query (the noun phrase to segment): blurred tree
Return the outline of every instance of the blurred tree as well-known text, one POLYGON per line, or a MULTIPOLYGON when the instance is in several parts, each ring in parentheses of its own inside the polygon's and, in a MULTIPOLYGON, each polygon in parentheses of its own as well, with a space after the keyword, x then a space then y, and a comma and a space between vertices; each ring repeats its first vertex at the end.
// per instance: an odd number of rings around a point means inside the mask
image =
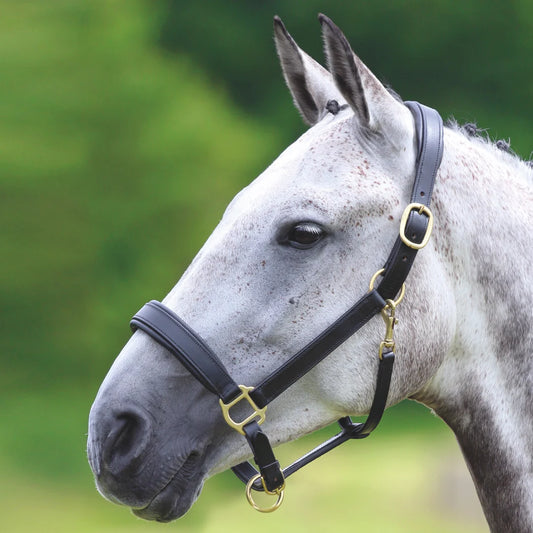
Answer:
POLYGON ((179 277, 201 243, 207 237, 232 196, 258 173, 278 150, 273 135, 246 118, 183 54, 168 56, 155 43, 158 8, 147 2, 98 1, 83 3, 56 0, 52 2, 4 4, 0 24, 0 62, 2 73, 0 100, 1 251, 0 288, 2 295, 1 331, 2 385, 16 387, 16 381, 57 383, 61 377, 76 376, 83 381, 101 377, 128 335, 127 318, 148 298, 162 296, 179 277))
MULTIPOLYGON (((271 17, 276 12, 285 18, 290 30, 305 49, 320 60, 322 54, 316 13, 323 7, 317 0, 302 3, 292 0, 218 2, 96 0, 90 3, 55 0, 45 3, 3 3, 0 24, 0 182, 2 227, 0 281, 3 302, 0 329, 4 383, 23 375, 50 382, 61 376, 100 376, 127 336, 126 319, 144 299, 163 294, 184 269, 234 193, 255 176, 276 153, 304 128, 282 82, 271 37, 271 17)), ((525 0, 484 2, 480 0, 424 2, 420 0, 346 3, 336 0, 328 2, 327 12, 345 30, 354 48, 372 69, 406 97, 420 100, 465 120, 476 119, 494 135, 508 136, 526 157, 533 143, 531 128, 533 76, 531 71, 533 4, 525 0)))
POLYGON ((322 10, 336 22, 346 34, 354 50, 375 73, 407 99, 416 99, 438 108, 444 115, 453 114, 461 120, 477 120, 493 134, 512 138, 522 155, 528 156, 533 146, 530 122, 533 112, 533 73, 531 67, 533 52, 533 3, 528 0, 467 0, 460 2, 449 0, 379 0, 348 3, 342 0, 329 0, 326 7, 320 0, 274 0, 267 2, 234 1, 229 3, 212 0, 194 3, 181 0, 166 0, 166 12, 161 22, 160 42, 165 49, 186 53, 218 83, 223 79, 235 101, 246 109, 285 127, 288 141, 302 128, 295 113, 287 113, 290 99, 282 87, 278 65, 273 60, 272 15, 281 15, 298 44, 323 64, 317 13, 322 10))
MULTIPOLYGON (((231 197, 260 171, 304 127, 283 84, 272 41, 272 14, 280 14, 301 46, 319 60, 322 56, 316 12, 326 8, 319 0, 225 1, 143 0, 49 0, 45 2, 2 2, 0 24, 0 295, 0 378, 3 421, 0 437, 0 460, 12 460, 32 473, 56 474, 62 470, 88 473, 83 450, 88 405, 109 364, 128 337, 127 319, 145 300, 163 296, 185 268, 216 223, 231 197)), ((531 69, 533 5, 529 0, 462 1, 382 0, 353 2, 327 1, 327 13, 343 28, 356 51, 372 70, 407 98, 417 99, 464 120, 476 119, 494 135, 508 136, 526 157, 533 145, 531 125, 533 81, 531 69)))

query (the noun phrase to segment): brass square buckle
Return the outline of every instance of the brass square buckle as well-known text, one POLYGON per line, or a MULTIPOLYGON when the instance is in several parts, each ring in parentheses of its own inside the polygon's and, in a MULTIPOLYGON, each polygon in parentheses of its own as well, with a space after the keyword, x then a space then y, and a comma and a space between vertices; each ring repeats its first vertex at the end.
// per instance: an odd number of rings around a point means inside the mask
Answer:
POLYGON ((430 209, 423 204, 417 203, 412 203, 407 206, 402 215, 400 225, 400 239, 410 248, 417 250, 424 248, 427 244, 431 235, 433 227, 433 215, 430 209), (416 209, 421 214, 425 214, 428 218, 428 225, 423 239, 421 243, 416 243, 409 239, 405 234, 406 226, 409 214, 416 209))
POLYGON ((263 423, 265 419, 266 406, 260 409, 255 403, 249 395, 250 392, 254 390, 254 387, 247 387, 243 385, 239 385, 239 389, 241 390, 241 394, 231 401, 226 404, 220 399, 219 400, 223 416, 228 425, 243 435, 245 435, 243 428, 244 426, 256 418, 259 425, 263 423), (229 410, 243 399, 245 399, 253 410, 254 412, 240 422, 235 421, 230 415, 229 410))

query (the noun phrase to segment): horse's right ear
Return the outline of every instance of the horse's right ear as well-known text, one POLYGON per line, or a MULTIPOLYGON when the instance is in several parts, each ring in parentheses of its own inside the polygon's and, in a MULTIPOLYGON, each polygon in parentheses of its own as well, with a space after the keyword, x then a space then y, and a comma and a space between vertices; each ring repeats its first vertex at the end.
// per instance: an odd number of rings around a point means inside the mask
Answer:
POLYGON ((340 105, 344 104, 345 100, 336 86, 330 73, 301 49, 287 31, 279 16, 274 16, 274 38, 284 77, 291 93, 295 104, 307 124, 314 125, 327 113, 326 105, 329 100, 336 100, 340 105))

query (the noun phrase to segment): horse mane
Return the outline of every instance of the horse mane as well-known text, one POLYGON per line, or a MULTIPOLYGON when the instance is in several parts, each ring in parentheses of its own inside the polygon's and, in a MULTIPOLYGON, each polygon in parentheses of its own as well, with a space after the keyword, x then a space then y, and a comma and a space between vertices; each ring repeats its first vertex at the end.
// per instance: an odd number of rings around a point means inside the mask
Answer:
MULTIPOLYGON (((531 160, 524 160, 512 150, 510 140, 499 139, 495 141, 490 138, 487 129, 478 127, 476 123, 471 122, 461 125, 453 116, 445 121, 445 126, 464 135, 468 140, 478 141, 490 149, 496 150, 501 154, 507 154, 509 163, 517 166, 519 171, 527 176, 533 182, 533 151, 530 155, 531 160)), ((398 102, 403 102, 402 98, 390 85, 386 85, 387 90, 398 102)))
POLYGON ((533 181, 533 159, 528 160, 524 160, 512 150, 510 140, 506 140, 502 139, 496 140, 491 139, 487 129, 481 128, 474 123, 459 124, 455 118, 451 117, 446 122, 445 126, 461 134, 471 141, 481 144, 487 149, 497 153, 500 158, 504 158, 508 164, 515 166, 518 171, 531 181, 533 181))

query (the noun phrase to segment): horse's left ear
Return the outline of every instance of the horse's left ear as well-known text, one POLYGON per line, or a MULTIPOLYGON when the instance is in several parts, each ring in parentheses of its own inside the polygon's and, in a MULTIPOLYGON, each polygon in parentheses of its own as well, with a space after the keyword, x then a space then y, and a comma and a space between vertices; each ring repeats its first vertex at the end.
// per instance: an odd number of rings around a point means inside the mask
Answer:
POLYGON ((357 120, 364 127, 374 131, 379 131, 389 138, 397 133, 405 139, 405 125, 413 123, 409 110, 389 92, 359 58, 355 55, 343 33, 327 16, 320 14, 319 19, 322 29, 329 70, 339 90, 354 112, 357 120))
POLYGON ((300 48, 286 29, 280 17, 274 16, 274 38, 284 77, 294 100, 295 105, 308 125, 313 125, 320 121, 327 112, 326 105, 329 100, 336 100, 341 104, 345 103, 329 72, 300 48))

